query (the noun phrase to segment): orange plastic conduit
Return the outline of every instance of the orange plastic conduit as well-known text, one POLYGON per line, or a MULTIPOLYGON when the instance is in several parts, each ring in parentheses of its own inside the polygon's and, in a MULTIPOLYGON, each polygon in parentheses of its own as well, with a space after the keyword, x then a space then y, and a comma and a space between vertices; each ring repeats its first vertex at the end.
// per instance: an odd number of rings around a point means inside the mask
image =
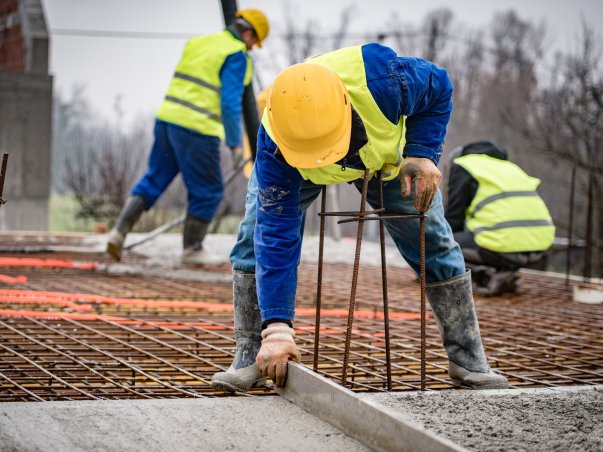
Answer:
POLYGON ((14 277, 7 275, 0 274, 0 282, 11 284, 25 284, 28 282, 28 278, 26 276, 22 275, 21 275, 14 277))
MULTIPOLYGON (((32 291, 8 289, 0 291, 0 302, 13 302, 18 303, 20 299, 38 300, 42 303, 52 303, 52 300, 79 301, 114 305, 159 308, 184 308, 204 310, 216 312, 233 312, 233 305, 228 303, 215 303, 195 301, 160 300, 136 299, 127 299, 88 294, 75 294, 60 292, 32 291)), ((390 312, 390 318, 398 320, 415 320, 420 318, 420 313, 396 312, 390 312)), ((383 313, 370 311, 356 311, 353 317, 359 319, 383 319, 383 313)), ((344 309, 321 309, 321 316, 328 317, 347 317, 348 311, 344 309)), ((305 308, 297 307, 296 316, 315 316, 315 308, 305 308)), ((90 311, 87 308, 77 310, 90 311)), ((83 303, 76 306, 87 306, 83 303)))
POLYGON ((99 263, 85 262, 79 262, 70 260, 58 259, 25 258, 9 257, 0 257, 0 267, 46 267, 67 268, 71 268, 85 270, 94 270, 99 267, 99 263))

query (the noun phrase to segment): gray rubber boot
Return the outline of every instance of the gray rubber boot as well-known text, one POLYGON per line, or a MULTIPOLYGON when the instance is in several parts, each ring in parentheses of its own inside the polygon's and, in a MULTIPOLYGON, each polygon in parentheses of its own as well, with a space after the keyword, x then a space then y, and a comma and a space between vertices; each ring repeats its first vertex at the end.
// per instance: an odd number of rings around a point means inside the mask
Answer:
POLYGON ((120 261, 124 242, 127 235, 138 220, 146 208, 145 202, 141 196, 134 195, 128 197, 120 213, 116 224, 109 234, 106 252, 116 260, 120 261))
POLYGON ((464 274, 445 281, 428 284, 426 288, 426 293, 442 336, 444 346, 447 352, 449 360, 449 375, 454 382, 473 389, 498 389, 509 388, 506 378, 493 372, 488 365, 481 339, 478 322, 473 301, 471 275, 469 271, 464 274))
POLYGON ((254 386, 263 386, 267 379, 261 375, 257 369, 255 360, 261 345, 261 318, 257 299, 255 273, 250 273, 238 271, 233 271, 233 280, 234 323, 235 327, 236 351, 233 362, 226 372, 219 372, 213 375, 211 385, 212 387, 230 392, 245 392, 254 386))
POLYGON ((182 263, 202 263, 202 243, 209 229, 209 223, 193 216, 189 213, 187 213, 183 229, 183 248, 182 263))

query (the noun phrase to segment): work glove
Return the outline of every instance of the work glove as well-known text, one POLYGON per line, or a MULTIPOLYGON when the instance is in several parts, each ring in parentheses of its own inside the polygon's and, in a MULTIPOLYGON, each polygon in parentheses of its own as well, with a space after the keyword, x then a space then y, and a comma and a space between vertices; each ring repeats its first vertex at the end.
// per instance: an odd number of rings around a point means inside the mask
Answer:
POLYGON ((441 179, 441 173, 435 164, 429 158, 405 157, 402 168, 400 172, 401 182, 401 190, 404 197, 409 197, 414 184, 414 200, 415 208, 420 212, 424 212, 428 210, 435 195, 438 189, 438 185, 441 179))
POLYGON ((300 363, 301 357, 300 352, 294 340, 294 330, 284 323, 271 323, 266 329, 262 331, 262 344, 256 359, 256 364, 258 369, 264 376, 268 376, 275 384, 278 387, 283 387, 286 381, 287 373, 287 366, 289 359, 300 363))

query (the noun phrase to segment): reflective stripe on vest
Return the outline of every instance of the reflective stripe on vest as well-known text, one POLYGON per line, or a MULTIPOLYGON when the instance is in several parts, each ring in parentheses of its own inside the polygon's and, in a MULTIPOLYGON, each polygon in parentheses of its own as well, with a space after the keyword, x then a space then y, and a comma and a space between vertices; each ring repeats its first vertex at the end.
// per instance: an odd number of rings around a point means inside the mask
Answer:
POLYGON ((164 100, 157 113, 157 118, 169 122, 194 130, 206 135, 216 136, 223 140, 225 134, 221 119, 221 87, 220 71, 227 57, 243 50, 247 60, 247 67, 244 81, 245 85, 250 84, 252 72, 250 59, 247 55, 245 43, 235 38, 228 30, 209 35, 193 38, 186 43, 185 49, 172 79, 164 100))
POLYGON ((483 248, 497 252, 543 251, 549 248, 553 242, 555 230, 551 217, 545 204, 536 191, 541 181, 528 175, 514 163, 494 158, 483 154, 471 154, 455 159, 454 163, 464 168, 478 183, 478 190, 466 213, 466 227, 473 232, 476 243, 483 248))
MULTIPOLYGON (((405 117, 402 117, 397 125, 391 123, 379 108, 368 88, 361 45, 341 49, 308 59, 307 62, 321 64, 334 71, 340 76, 348 90, 353 107, 360 116, 365 126, 368 138, 368 143, 360 149, 359 154, 365 166, 373 173, 382 169, 384 180, 390 180, 397 176, 401 166, 405 131, 404 123, 405 117)), ((305 169, 298 169, 303 178, 319 185, 334 184, 363 178, 364 170, 346 167, 344 171, 341 165, 332 164, 321 168, 305 169)), ((269 136, 273 137, 266 114, 263 115, 262 123, 269 136)))

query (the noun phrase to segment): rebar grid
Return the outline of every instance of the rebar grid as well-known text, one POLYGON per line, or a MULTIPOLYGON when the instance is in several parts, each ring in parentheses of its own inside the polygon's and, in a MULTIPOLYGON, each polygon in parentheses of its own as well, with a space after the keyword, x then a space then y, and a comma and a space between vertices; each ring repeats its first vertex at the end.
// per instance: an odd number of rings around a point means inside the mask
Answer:
MULTIPOLYGON (((0 401, 20 401, 225 396, 208 385, 213 373, 228 367, 233 358, 235 346, 231 313, 222 309, 232 302, 231 284, 119 276, 68 269, 55 270, 26 268, 2 268, 1 274, 24 274, 30 279, 26 285, 3 284, 0 289, 45 290, 98 294, 101 301, 80 300, 67 305, 19 303, 18 298, 0 302, 0 401), (8 311, 31 312, 41 316, 78 314, 83 304, 91 304, 94 320, 10 317, 8 311), (102 302, 102 296, 148 299, 147 305, 110 304, 102 302), (221 309, 194 308, 179 301, 207 302, 221 309), (155 300, 174 300, 174 307, 155 300)), ((476 305, 484 343, 491 366, 507 377, 513 387, 536 387, 603 384, 603 306, 574 303, 563 279, 523 274, 520 293, 506 297, 476 298, 476 305)), ((388 388, 385 338, 383 333, 381 268, 364 266, 358 277, 356 312, 374 313, 373 318, 355 318, 350 340, 347 386, 357 392, 384 391, 388 388)), ((390 349, 392 390, 419 390, 421 386, 419 308, 420 286, 409 269, 389 268, 390 349)), ((336 381, 341 379, 347 319, 332 312, 321 316, 318 372, 336 381)), ((426 390, 435 390, 454 387, 447 376, 447 358, 435 323, 430 317, 425 328, 426 390)), ((322 308, 345 311, 348 305, 352 265, 326 264, 324 268, 322 308)), ((314 346, 314 315, 306 313, 295 317, 296 337, 306 364, 311 365, 314 346)), ((315 265, 302 264, 299 273, 298 307, 309 308, 314 306, 317 269, 315 265)), ((258 395, 272 394, 271 389, 255 389, 250 393, 258 395)))

